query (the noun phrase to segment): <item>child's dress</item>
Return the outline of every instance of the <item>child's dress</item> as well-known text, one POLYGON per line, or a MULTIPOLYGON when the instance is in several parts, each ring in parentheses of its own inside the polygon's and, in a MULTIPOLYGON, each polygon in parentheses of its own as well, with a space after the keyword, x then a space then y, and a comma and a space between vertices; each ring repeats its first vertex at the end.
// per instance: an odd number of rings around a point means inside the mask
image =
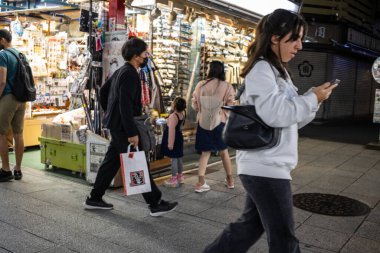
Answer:
POLYGON ((161 147, 161 154, 170 158, 178 158, 183 157, 183 141, 182 128, 184 120, 184 118, 181 120, 177 113, 173 113, 177 116, 178 122, 175 128, 175 139, 174 141, 173 150, 169 150, 168 147, 169 128, 168 124, 165 128, 163 135, 161 147))

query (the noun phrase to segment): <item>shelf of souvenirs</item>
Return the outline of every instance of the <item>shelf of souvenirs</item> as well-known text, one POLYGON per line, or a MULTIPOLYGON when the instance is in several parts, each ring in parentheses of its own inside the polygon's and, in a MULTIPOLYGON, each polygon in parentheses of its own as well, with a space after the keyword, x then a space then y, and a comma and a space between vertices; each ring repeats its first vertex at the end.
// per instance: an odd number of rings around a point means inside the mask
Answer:
POLYGON ((206 59, 207 64, 208 63, 212 61, 220 61, 224 63, 239 63, 243 64, 249 59, 246 57, 242 57, 228 56, 226 57, 210 57, 206 59))
POLYGON ((178 54, 176 55, 182 54, 186 54, 191 53, 191 50, 189 45, 182 43, 178 46, 172 47, 174 46, 163 46, 156 41, 153 49, 153 53, 158 54, 178 54))

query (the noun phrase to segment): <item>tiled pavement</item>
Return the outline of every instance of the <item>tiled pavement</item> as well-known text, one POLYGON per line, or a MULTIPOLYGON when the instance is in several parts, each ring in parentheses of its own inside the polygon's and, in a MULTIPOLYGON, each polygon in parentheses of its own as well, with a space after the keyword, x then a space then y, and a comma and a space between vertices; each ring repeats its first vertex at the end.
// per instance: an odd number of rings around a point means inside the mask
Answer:
MULTIPOLYGON (((9 252, 114 252, 145 253, 149 252, 182 253, 198 253, 219 234, 225 225, 239 217, 243 206, 245 193, 237 177, 235 190, 228 190, 224 185, 225 174, 221 165, 217 164, 210 168, 207 178, 213 190, 199 194, 193 192, 193 185, 196 180, 195 172, 187 174, 185 185, 176 189, 161 187, 165 199, 179 201, 177 210, 163 217, 150 217, 147 207, 140 195, 123 198, 121 190, 109 190, 105 199, 116 205, 113 211, 84 211, 82 204, 91 187, 86 184, 58 177, 49 172, 25 168, 23 181, 0 183, 0 253, 9 252)), ((371 213, 365 216, 349 217, 334 217, 315 214, 295 208, 296 232, 301 243, 302 253, 318 252, 329 253, 333 252, 356 253, 380 253, 380 151, 367 150, 364 146, 300 138, 300 165, 294 170, 292 184, 294 193, 309 192, 320 192, 344 195, 361 201, 371 206, 371 213)), ((248 252, 268 252, 264 235, 248 252)))

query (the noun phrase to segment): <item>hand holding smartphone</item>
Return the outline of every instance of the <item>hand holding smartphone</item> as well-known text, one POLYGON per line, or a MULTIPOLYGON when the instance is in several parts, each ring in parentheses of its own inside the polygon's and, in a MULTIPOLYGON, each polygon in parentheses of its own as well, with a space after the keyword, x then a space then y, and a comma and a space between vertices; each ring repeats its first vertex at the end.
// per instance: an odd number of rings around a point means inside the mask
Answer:
POLYGON ((335 89, 341 81, 338 79, 334 79, 329 82, 327 82, 319 86, 315 87, 314 87, 313 91, 316 95, 318 100, 318 103, 320 103, 329 98, 334 88, 335 89))
POLYGON ((331 85, 336 85, 334 84, 340 85, 338 84, 342 81, 339 79, 334 79, 330 81, 331 85))

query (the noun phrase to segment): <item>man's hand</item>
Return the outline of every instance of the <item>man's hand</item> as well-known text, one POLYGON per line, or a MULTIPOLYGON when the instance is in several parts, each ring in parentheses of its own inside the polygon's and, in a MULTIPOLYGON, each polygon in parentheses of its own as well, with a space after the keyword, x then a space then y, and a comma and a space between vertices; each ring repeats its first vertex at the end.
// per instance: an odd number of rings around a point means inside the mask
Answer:
POLYGON ((128 138, 128 142, 134 146, 136 148, 138 147, 139 139, 137 134, 136 136, 130 137, 128 138))
POLYGON ((173 146, 169 146, 168 144, 168 149, 171 150, 173 150, 173 146))

